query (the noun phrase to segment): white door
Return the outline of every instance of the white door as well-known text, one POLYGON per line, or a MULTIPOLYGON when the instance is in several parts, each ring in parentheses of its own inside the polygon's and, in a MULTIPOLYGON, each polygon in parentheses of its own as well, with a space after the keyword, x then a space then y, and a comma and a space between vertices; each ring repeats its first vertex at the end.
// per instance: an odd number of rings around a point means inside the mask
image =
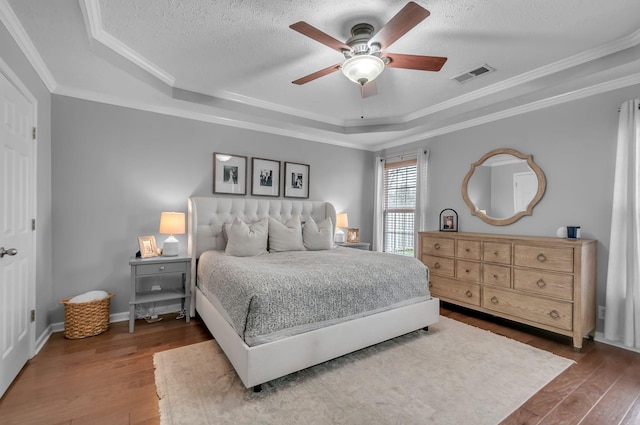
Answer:
POLYGON ((537 191, 537 176, 532 172, 526 172, 524 173, 514 173, 514 213, 526 211, 529 204, 533 199, 537 191))
POLYGON ((32 133, 34 110, 32 103, 0 72, 0 248, 0 289, 0 396, 3 395, 31 355, 35 341, 30 312, 33 304, 35 283, 32 221, 35 184, 33 167, 34 145, 32 133))

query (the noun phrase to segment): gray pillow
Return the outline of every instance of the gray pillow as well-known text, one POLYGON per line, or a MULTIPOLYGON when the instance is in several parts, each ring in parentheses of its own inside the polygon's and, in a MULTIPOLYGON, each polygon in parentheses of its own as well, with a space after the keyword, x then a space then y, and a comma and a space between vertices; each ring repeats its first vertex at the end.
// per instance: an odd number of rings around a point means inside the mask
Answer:
POLYGON ((225 251, 229 255, 241 257, 246 256, 255 256, 267 253, 268 227, 268 222, 267 217, 259 221, 248 225, 243 221, 236 217, 233 222, 229 224, 225 224, 225 231, 228 239, 225 251))
POLYGON ((288 222, 284 224, 275 219, 269 217, 269 251, 272 252, 295 251, 304 251, 305 249, 302 238, 302 229, 300 217, 294 214, 288 222))
POLYGON ((310 216, 306 221, 302 232, 304 245, 307 250, 323 250, 332 249, 334 244, 332 222, 330 218, 323 220, 320 224, 316 224, 310 216))

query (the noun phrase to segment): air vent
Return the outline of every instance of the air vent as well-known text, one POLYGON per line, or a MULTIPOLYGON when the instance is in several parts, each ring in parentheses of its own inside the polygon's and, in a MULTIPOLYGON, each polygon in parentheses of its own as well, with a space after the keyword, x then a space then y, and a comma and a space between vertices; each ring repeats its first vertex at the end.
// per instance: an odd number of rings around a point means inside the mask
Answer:
POLYGON ((455 80, 460 83, 465 83, 481 75, 489 73, 496 70, 489 65, 485 64, 482 66, 467 72, 461 74, 451 78, 451 79, 455 80))

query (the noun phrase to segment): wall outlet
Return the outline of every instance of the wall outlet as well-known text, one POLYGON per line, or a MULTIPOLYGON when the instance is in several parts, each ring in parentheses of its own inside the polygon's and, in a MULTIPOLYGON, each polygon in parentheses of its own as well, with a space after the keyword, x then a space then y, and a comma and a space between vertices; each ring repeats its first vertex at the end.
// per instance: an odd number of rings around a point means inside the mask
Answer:
POLYGON ((605 306, 598 306, 598 319, 603 320, 605 319, 605 306))

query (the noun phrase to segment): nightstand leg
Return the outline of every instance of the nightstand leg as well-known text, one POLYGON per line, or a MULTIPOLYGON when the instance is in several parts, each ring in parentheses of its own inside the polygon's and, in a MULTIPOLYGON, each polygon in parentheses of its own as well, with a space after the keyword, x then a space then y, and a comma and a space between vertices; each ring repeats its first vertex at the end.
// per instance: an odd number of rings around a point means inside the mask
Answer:
POLYGON ((131 304, 129 314, 130 314, 129 323, 129 333, 133 333, 134 332, 135 312, 135 305, 131 304))

